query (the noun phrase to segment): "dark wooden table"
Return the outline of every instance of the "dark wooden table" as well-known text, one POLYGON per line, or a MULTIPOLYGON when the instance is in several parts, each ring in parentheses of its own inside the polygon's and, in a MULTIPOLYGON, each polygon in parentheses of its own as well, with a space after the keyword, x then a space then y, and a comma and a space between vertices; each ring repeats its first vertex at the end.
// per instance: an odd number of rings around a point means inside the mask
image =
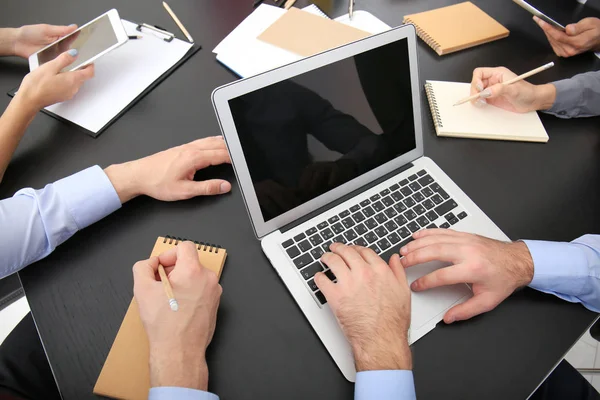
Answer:
MULTIPOLYGON (((65 399, 93 398, 92 389, 132 296, 132 263, 148 256, 157 235, 173 234, 222 244, 230 252, 221 281, 224 289, 215 337, 209 350, 210 388, 224 399, 293 398, 351 399, 353 388, 343 377, 260 250, 237 187, 229 195, 167 204, 141 197, 60 246, 51 256, 22 271, 20 276, 49 359, 65 399)), ((600 228, 600 119, 568 120, 540 115, 551 139, 547 144, 536 144, 437 138, 427 110, 424 114, 425 153, 435 160, 511 238, 570 240, 600 228)), ((252 11, 252 0, 171 0, 170 4, 204 48, 96 139, 45 115, 39 115, 30 126, 0 186, 0 196, 7 197, 23 186, 39 187, 94 164, 103 166, 138 158, 178 144, 219 133, 209 96, 213 89, 236 78, 216 61, 210 50, 252 11)), ((578 305, 527 289, 517 293, 492 312, 466 322, 438 327, 413 346, 416 385, 419 398, 526 399, 597 316, 578 305)), ((473 67, 505 65, 521 73, 552 60, 557 66, 530 79, 537 84, 600 68, 600 61, 591 54, 557 61, 542 33, 523 10, 508 0, 473 0, 511 31, 510 38, 440 58, 419 40, 420 79, 469 81, 473 67)), ((158 1, 28 0, 3 0, 0 15, 0 27, 36 23, 83 23, 115 6, 123 18, 162 25, 182 36, 158 1)), ((454 3, 448 0, 357 0, 357 9, 366 9, 392 26, 400 25, 403 15, 454 3)), ((0 59, 0 93, 16 87, 28 69, 24 61, 0 59)), ((205 171, 202 175, 236 180, 229 166, 205 171)), ((329 6, 321 4, 332 17, 345 13, 346 1, 337 1, 329 6)), ((5 108, 10 98, 0 95, 0 107, 5 108)))

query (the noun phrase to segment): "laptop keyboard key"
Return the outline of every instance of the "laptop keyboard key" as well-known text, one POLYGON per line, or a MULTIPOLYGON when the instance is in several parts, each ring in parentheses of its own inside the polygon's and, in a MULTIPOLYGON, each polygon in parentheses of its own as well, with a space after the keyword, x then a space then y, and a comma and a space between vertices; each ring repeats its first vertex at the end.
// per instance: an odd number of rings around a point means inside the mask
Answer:
POLYGON ((432 223, 425 228, 430 229, 438 228, 437 227, 435 223, 434 223, 432 223))
POLYGON ((323 239, 319 234, 315 234, 309 238, 310 243, 314 246, 317 246, 323 243, 323 239))
POLYGON ((368 231, 367 227, 362 223, 358 223, 354 228, 357 234, 361 236, 362 235, 368 231))
POLYGON ((421 204, 417 204, 413 209, 418 215, 422 215, 426 210, 421 204))
POLYGON ((380 254, 380 251, 376 244, 373 244, 368 247, 373 250, 376 254, 380 254))
POLYGON ((405 196, 409 196, 413 193, 411 189, 407 186, 400 188, 400 193, 405 196))
POLYGON ((409 183, 408 179, 404 179, 399 182, 400 186, 405 186, 409 183))
POLYGON ((384 238, 377 242, 378 247, 383 251, 390 247, 391 245, 388 240, 384 238))
POLYGON ((417 217, 417 214, 412 210, 408 210, 403 214, 405 218, 406 218, 410 221, 417 217))
POLYGON ((379 201, 377 201, 372 204, 373 209, 377 212, 383 211, 382 210, 386 207, 379 201))
POLYGON ((467 217, 467 213, 463 211, 462 212, 458 214, 458 218, 462 220, 463 219, 466 217, 467 217))
POLYGON ((446 201, 442 204, 435 208, 435 212, 439 215, 444 215, 450 211, 457 207, 457 205, 455 201, 451 199, 446 201))
POLYGON ((411 221, 407 226, 409 230, 413 233, 419 230, 420 228, 418 224, 414 221, 411 221))
POLYGON ((294 258, 301 254, 301 253, 297 246, 295 246, 288 248, 286 251, 287 253, 290 258, 294 258))
POLYGON ((416 203, 411 197, 407 197, 407 198, 403 200, 403 202, 408 208, 413 207, 416 203))
POLYGON ((367 220, 366 219, 365 223, 369 230, 376 228, 378 225, 376 221, 372 218, 371 218, 367 220))
POLYGON ((314 291, 318 290, 318 288, 316 284, 312 278, 308 283, 308 285, 312 291, 314 291))
POLYGON ((454 214, 451 212, 449 213, 444 216, 447 221, 451 221, 450 220, 455 218, 454 214))
POLYGON ((334 243, 341 243, 346 244, 347 242, 343 236, 341 235, 337 235, 333 240, 334 243))
POLYGON ((431 200, 437 205, 441 204, 443 201, 443 200, 439 194, 435 194, 432 198, 431 196, 431 200))
POLYGON ((287 248, 294 244, 294 243, 293 239, 289 239, 281 244, 285 248, 287 248))
POLYGON ((333 243, 331 240, 329 240, 326 242, 321 246, 324 251, 325 252, 329 252, 330 250, 329 246, 333 243))
POLYGON ((436 192, 440 190, 441 189, 440 185, 436 182, 433 183, 429 186, 432 190, 436 192))
POLYGON ((321 291, 317 291, 316 293, 315 291, 315 296, 316 296, 320 304, 323 305, 327 303, 325 296, 323 295, 321 291))
POLYGON ((317 228, 316 227, 312 227, 314 228, 311 228, 306 231, 305 232, 306 235, 309 236, 317 232, 317 228))
POLYGON ((339 222, 331 226, 331 228, 336 235, 341 233, 345 230, 344 226, 340 223, 339 222))
POLYGON ((394 232, 388 236, 388 240, 393 244, 395 244, 401 240, 401 239, 398 233, 394 232))
POLYGON ((298 244, 299 249, 300 247, 301 252, 305 252, 311 249, 312 246, 308 240, 304 240, 298 244))
POLYGON ((411 233, 408 229, 407 227, 402 227, 398 232, 401 236, 403 239, 411 235, 411 233))
POLYGON ((325 271, 325 275, 332 281, 334 281, 336 278, 334 273, 329 269, 330 270, 325 271))
POLYGON ((321 257, 324 253, 323 249, 320 247, 314 247, 310 252, 310 253, 315 260, 317 260, 321 258, 321 257))
POLYGON ((425 170, 421 170, 417 172, 418 177, 419 176, 422 176, 426 174, 426 171, 425 170))
POLYGON ((378 226, 374 231, 377 235, 380 238, 385 237, 388 233, 384 226, 378 226))
POLYGON ((312 256, 308 253, 306 253, 294 259, 293 261, 297 268, 300 269, 304 267, 313 261, 312 256))
POLYGON ((395 203, 393 199, 389 196, 385 196, 381 201, 386 207, 390 207, 391 206, 395 203))
POLYGON ((362 212, 367 218, 375 214, 375 212, 371 206, 366 206, 368 207, 363 208, 362 212))
POLYGON ((324 221, 320 223, 317 226, 317 227, 319 230, 323 230, 324 228, 328 226, 328 222, 326 221, 324 221))
POLYGON ((360 211, 353 214, 352 217, 354 220, 354 221, 358 223, 364 221, 365 219, 365 217, 360 211))
POLYGON ((450 196, 442 189, 441 188, 438 192, 438 194, 440 194, 443 199, 446 200, 450 198, 450 196))
POLYGON ((365 247, 369 246, 368 245, 367 241, 363 238, 359 238, 355 240, 354 244, 360 246, 365 247))
POLYGON ((318 272, 323 271, 323 268, 320 262, 316 262, 305 268, 300 271, 301 275, 303 276, 305 280, 311 279, 318 272))
POLYGON ((347 210, 346 210, 342 211, 342 212, 338 214, 340 218, 344 218, 350 215, 350 212, 347 210))
POLYGON ((402 215, 398 215, 398 216, 394 218, 394 220, 400 227, 408 222, 402 215))
POLYGON ((452 225, 456 224, 459 220, 459 219, 455 217, 456 218, 454 218, 449 221, 451 225, 452 225))
POLYGON ((346 238, 348 242, 351 242, 357 238, 359 236, 351 229, 350 229, 343 234, 345 238, 346 238))
POLYGON ((413 181, 417 179, 417 175, 415 174, 411 175, 408 178, 408 180, 412 182, 413 181))
POLYGON ((417 192, 412 196, 414 200, 418 203, 422 202, 425 198, 420 192, 417 192))
POLYGON ((370 200, 372 202, 374 202, 380 199, 380 195, 378 194, 376 194, 372 196, 371 195, 370 200))
POLYGON ((297 243, 298 242, 305 238, 307 236, 303 233, 301 233, 299 234, 295 236, 294 235, 294 239, 297 243))
POLYGON ((359 210, 360 208, 361 207, 357 204, 358 205, 355 205, 350 208, 350 212, 353 213, 359 210))
POLYGON ((398 212, 403 212, 407 210, 407 207, 401 202, 396 204, 392 207, 398 212))
POLYGON ((342 220, 342 224, 343 224, 345 228, 349 228, 355 225, 355 223, 353 219, 349 217, 346 218, 342 220))
POLYGON ((422 187, 421 186, 418 182, 413 182, 409 184, 409 186, 414 192, 417 191, 421 190, 422 187))
POLYGON ((370 232, 368 232, 364 237, 365 240, 370 244, 374 243, 378 238, 376 234, 372 231, 370 232))
POLYGON ((391 194, 391 198, 396 202, 400 201, 404 196, 398 191, 396 191, 391 194))
POLYGON ((399 189, 400 186, 397 184, 393 184, 393 185, 389 187, 390 191, 394 191, 398 189, 399 189))
POLYGON ((328 219, 328 221, 330 224, 334 224, 335 222, 339 221, 339 217, 337 215, 335 216, 334 216, 328 219))
POLYGON ((421 227, 425 227, 429 224, 429 220, 424 216, 421 216, 416 220, 419 224, 421 227))
POLYGON ((384 213, 379 213, 374 217, 378 224, 382 224, 387 221, 387 218, 384 213))
POLYGON ((379 193, 381 196, 385 196, 389 194, 390 192, 390 190, 389 189, 385 189, 383 190, 379 193))
POLYGON ((448 222, 444 222, 444 223, 440 225, 440 228, 442 228, 446 229, 450 227, 450 224, 448 222))
POLYGON ((368 199, 366 199, 359 203, 361 207, 365 207, 370 204, 370 200, 368 199))
POLYGON ((423 186, 427 186, 433 182, 433 178, 430 177, 432 176, 426 175, 418 179, 419 184, 423 186))
POLYGON ((394 217, 398 214, 396 210, 393 208, 389 208, 384 211, 385 215, 389 218, 393 218, 394 217))
POLYGON ((334 235, 334 234, 330 228, 327 228, 321 231, 321 236, 326 240, 327 240, 331 239, 334 235))
POLYGON ((431 210, 435 205, 432 200, 428 199, 422 202, 423 206, 428 210, 431 210))
POLYGON ((384 225, 387 230, 391 232, 397 229, 398 227, 398 225, 393 221, 391 220, 387 222, 384 225))
POLYGON ((429 187, 425 187, 421 192, 425 197, 430 197, 433 193, 433 192, 429 187))
POLYGON ((430 211, 425 214, 428 219, 432 221, 435 221, 438 217, 434 210, 430 211))

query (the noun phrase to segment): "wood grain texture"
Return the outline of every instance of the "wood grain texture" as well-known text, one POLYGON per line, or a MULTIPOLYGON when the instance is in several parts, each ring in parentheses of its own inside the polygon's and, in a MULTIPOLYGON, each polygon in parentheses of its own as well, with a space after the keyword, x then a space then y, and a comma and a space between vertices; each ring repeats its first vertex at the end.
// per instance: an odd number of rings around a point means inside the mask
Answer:
MULTIPOLYGON (((146 198, 136 199, 109 217, 78 233, 47 258, 20 273, 41 337, 65 399, 97 399, 91 391, 132 297, 131 268, 136 261, 147 257, 157 236, 172 233, 191 238, 206 238, 227 248, 229 256, 221 281, 224 290, 214 339, 209 349, 210 389, 226 400, 269 398, 302 399, 312 398, 351 399, 353 386, 346 382, 268 262, 254 236, 232 169, 223 166, 198 175, 227 178, 233 182, 232 194, 167 204, 146 198)), ((540 116, 551 138, 547 145, 437 138, 422 94, 425 152, 512 238, 567 240, 600 229, 600 184, 600 140, 597 118, 565 121, 546 115, 540 116)), ((216 61, 210 50, 253 10, 251 0, 178 0, 177 13, 194 16, 186 26, 203 49, 95 140, 45 115, 38 115, 25 136, 0 186, 0 196, 7 197, 23 186, 39 187, 94 164, 104 166, 141 157, 188 141, 220 133, 209 97, 213 89, 236 78, 216 61)), ((420 399, 458 398, 489 399, 525 398, 596 317, 582 307, 529 290, 519 292, 491 313, 464 323, 438 327, 413 346, 417 393, 420 399)), ((418 42, 421 86, 426 79, 469 82, 473 68, 483 65, 505 65, 521 72, 555 59, 542 32, 518 6, 496 0, 474 0, 475 4, 512 31, 508 38, 440 58, 423 43, 418 42)), ((0 26, 18 26, 28 23, 83 23, 115 6, 124 18, 155 23, 176 32, 177 28, 158 2, 153 5, 144 0, 116 1, 3 1, 0 26)), ((393 27, 401 24, 402 16, 454 3, 450 0, 358 1, 355 8, 369 11, 393 27)), ((544 79, 555 80, 600 67, 600 61, 589 54, 563 61, 543 75, 544 79)), ((0 59, 0 92, 16 87, 27 71, 26 61, 0 59)), ((347 1, 333 1, 330 16, 347 13, 347 1)), ((0 108, 8 105, 9 97, 0 95, 0 108)), ((536 75, 531 82, 544 82, 536 75)))

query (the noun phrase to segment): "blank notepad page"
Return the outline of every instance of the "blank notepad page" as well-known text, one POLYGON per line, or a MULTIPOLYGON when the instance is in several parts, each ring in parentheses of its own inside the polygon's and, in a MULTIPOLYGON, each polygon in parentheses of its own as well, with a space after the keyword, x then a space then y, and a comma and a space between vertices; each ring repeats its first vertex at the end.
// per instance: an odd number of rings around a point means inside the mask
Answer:
POLYGON ((511 112, 491 105, 477 106, 471 103, 454 106, 456 102, 470 95, 470 84, 464 83, 433 81, 426 81, 426 91, 438 136, 445 136, 486 139, 543 142, 548 142, 548 136, 536 112, 520 113, 511 112))

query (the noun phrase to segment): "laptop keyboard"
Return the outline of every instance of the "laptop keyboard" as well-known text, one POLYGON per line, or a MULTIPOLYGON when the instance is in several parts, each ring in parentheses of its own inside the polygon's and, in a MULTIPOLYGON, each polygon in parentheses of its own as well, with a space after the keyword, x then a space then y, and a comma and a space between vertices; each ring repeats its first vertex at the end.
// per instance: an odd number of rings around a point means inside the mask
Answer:
POLYGON ((390 251, 398 252, 399 248, 412 241, 412 234, 418 230, 432 228, 448 228, 466 217, 468 213, 458 210, 459 206, 437 182, 424 169, 365 199, 338 214, 316 224, 312 227, 281 243, 318 303, 322 305, 326 303, 326 299, 314 282, 314 275, 321 270, 335 283, 335 275, 319 260, 333 242, 358 245, 371 248, 378 254, 390 251))

